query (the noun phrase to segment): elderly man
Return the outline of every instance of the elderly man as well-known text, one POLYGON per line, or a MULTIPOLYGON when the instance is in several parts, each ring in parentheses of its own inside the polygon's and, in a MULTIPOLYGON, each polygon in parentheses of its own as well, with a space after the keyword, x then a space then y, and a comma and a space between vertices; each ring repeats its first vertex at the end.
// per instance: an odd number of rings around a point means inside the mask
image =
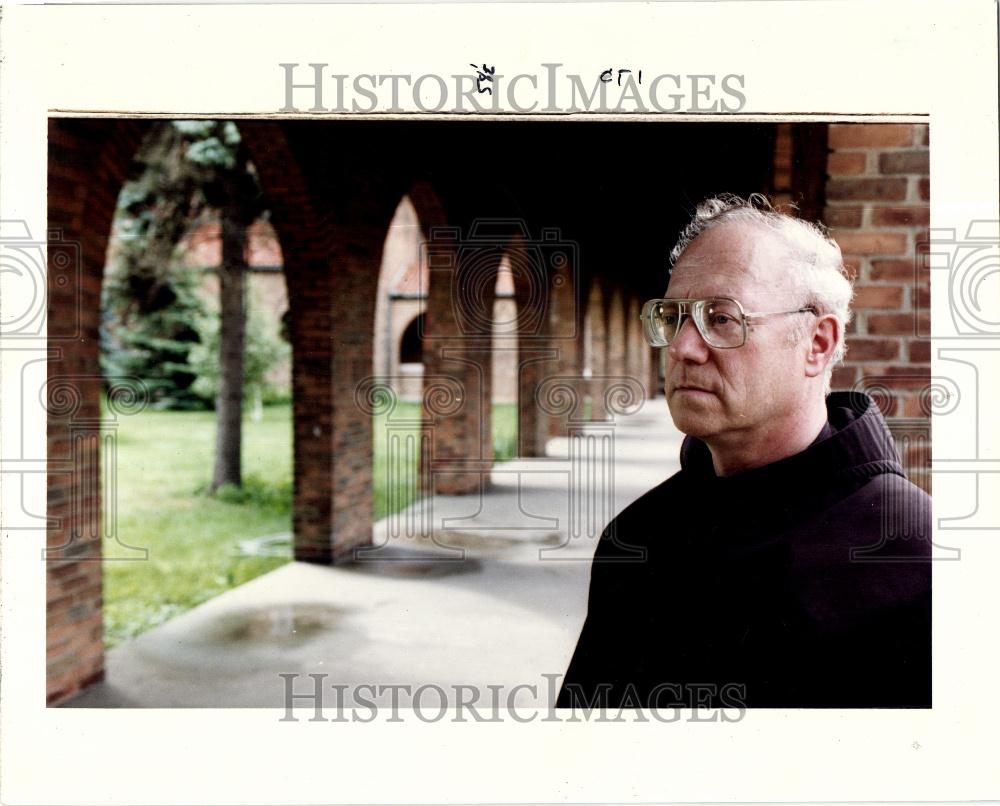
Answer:
POLYGON ((604 531, 592 565, 588 615, 559 696, 558 705, 680 707, 930 707, 930 500, 906 479, 885 421, 866 395, 828 392, 832 368, 842 358, 852 290, 837 245, 818 227, 774 210, 761 196, 745 200, 728 196, 703 202, 671 254, 672 268, 665 298, 649 301, 642 312, 647 340, 667 349, 665 391, 672 420, 684 435, 680 471, 625 509, 604 531), (637 546, 646 559, 634 560, 637 546))

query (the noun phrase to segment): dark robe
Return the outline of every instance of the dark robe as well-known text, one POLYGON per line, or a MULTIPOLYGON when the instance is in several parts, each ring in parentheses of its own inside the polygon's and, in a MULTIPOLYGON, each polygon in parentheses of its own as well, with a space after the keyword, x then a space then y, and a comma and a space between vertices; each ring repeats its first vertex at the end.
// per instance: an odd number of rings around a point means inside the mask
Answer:
POLYGON ((828 423, 815 442, 801 453, 762 467, 726 477, 716 477, 707 445, 688 436, 681 449, 682 470, 626 508, 604 531, 592 565, 588 615, 556 705, 580 705, 688 707, 931 707, 931 517, 929 497, 906 479, 891 435, 878 410, 864 394, 836 393, 828 397, 828 423))

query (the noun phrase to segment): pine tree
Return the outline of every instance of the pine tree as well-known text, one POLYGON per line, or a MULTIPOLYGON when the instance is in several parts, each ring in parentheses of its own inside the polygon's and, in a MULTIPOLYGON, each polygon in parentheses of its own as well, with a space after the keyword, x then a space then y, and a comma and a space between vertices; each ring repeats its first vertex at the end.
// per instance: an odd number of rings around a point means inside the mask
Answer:
POLYGON ((106 326, 103 339, 108 348, 105 364, 108 372, 134 374, 147 381, 155 406, 187 409, 200 401, 192 386, 198 373, 191 363, 191 351, 204 330, 206 313, 193 291, 197 280, 178 258, 177 247, 186 231, 197 222, 216 215, 221 222, 223 259, 220 271, 219 373, 216 405, 218 424, 212 490, 225 483, 241 484, 241 425, 246 308, 245 295, 247 227, 266 211, 256 174, 232 121, 176 121, 157 127, 144 142, 136 161, 133 176, 120 195, 115 227, 116 238, 105 287, 106 326))

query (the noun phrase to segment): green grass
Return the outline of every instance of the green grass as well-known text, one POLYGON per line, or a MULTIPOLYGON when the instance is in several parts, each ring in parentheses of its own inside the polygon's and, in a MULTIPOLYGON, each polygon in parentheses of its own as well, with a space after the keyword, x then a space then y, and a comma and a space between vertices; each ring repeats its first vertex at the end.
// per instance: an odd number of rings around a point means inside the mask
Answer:
POLYGON ((492 406, 492 431, 495 461, 506 461, 515 457, 517 452, 517 428, 516 403, 499 403, 492 406))
POLYGON ((238 556, 237 540, 291 531, 291 435, 289 406, 266 407, 261 422, 244 421, 243 471, 246 481, 245 490, 255 493, 245 501, 237 500, 225 490, 217 499, 203 494, 210 479, 215 433, 215 413, 148 411, 121 419, 118 431, 117 484, 118 542, 148 549, 148 560, 131 560, 139 554, 109 540, 104 555, 115 560, 104 563, 105 626, 108 646, 118 644, 210 598, 285 563, 283 558, 238 556))
MULTIPOLYGON (((243 487, 220 489, 215 497, 204 494, 210 478, 215 434, 215 413, 150 411, 120 418, 117 434, 117 540, 106 541, 104 571, 104 610, 107 645, 117 645, 231 588, 282 565, 289 557, 246 556, 237 551, 240 540, 290 532, 292 488, 290 405, 266 406, 261 422, 243 419, 243 487), (138 552, 130 546, 149 550, 145 561, 138 552)), ((388 430, 383 418, 377 418, 374 424, 374 503, 376 520, 413 502, 416 452, 389 494, 387 482, 386 434, 416 435, 418 428, 388 430)), ((498 461, 513 456, 516 444, 516 417, 513 403, 494 406, 493 433, 498 461)), ((419 405, 399 403, 392 420, 419 419, 419 405)))
MULTIPOLYGON (((380 519, 411 504, 416 499, 416 477, 419 447, 417 441, 420 431, 417 425, 421 416, 420 403, 398 401, 391 415, 391 420, 387 422, 384 416, 376 417, 373 425, 374 437, 373 486, 375 519, 380 519), (395 445, 401 461, 394 465, 390 482, 389 444, 395 445)), ((492 430, 495 461, 506 461, 516 456, 517 438, 516 405, 512 403, 500 403, 492 405, 492 430)))

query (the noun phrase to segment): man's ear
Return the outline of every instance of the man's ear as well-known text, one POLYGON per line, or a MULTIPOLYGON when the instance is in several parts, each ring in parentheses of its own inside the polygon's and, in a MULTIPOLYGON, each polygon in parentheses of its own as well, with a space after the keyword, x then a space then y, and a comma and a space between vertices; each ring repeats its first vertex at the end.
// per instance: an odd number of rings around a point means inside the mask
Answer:
POLYGON ((813 324, 811 331, 811 338, 807 346, 805 370, 807 377, 814 377, 822 375, 831 361, 836 347, 842 337, 840 321, 833 314, 820 315, 813 324))

